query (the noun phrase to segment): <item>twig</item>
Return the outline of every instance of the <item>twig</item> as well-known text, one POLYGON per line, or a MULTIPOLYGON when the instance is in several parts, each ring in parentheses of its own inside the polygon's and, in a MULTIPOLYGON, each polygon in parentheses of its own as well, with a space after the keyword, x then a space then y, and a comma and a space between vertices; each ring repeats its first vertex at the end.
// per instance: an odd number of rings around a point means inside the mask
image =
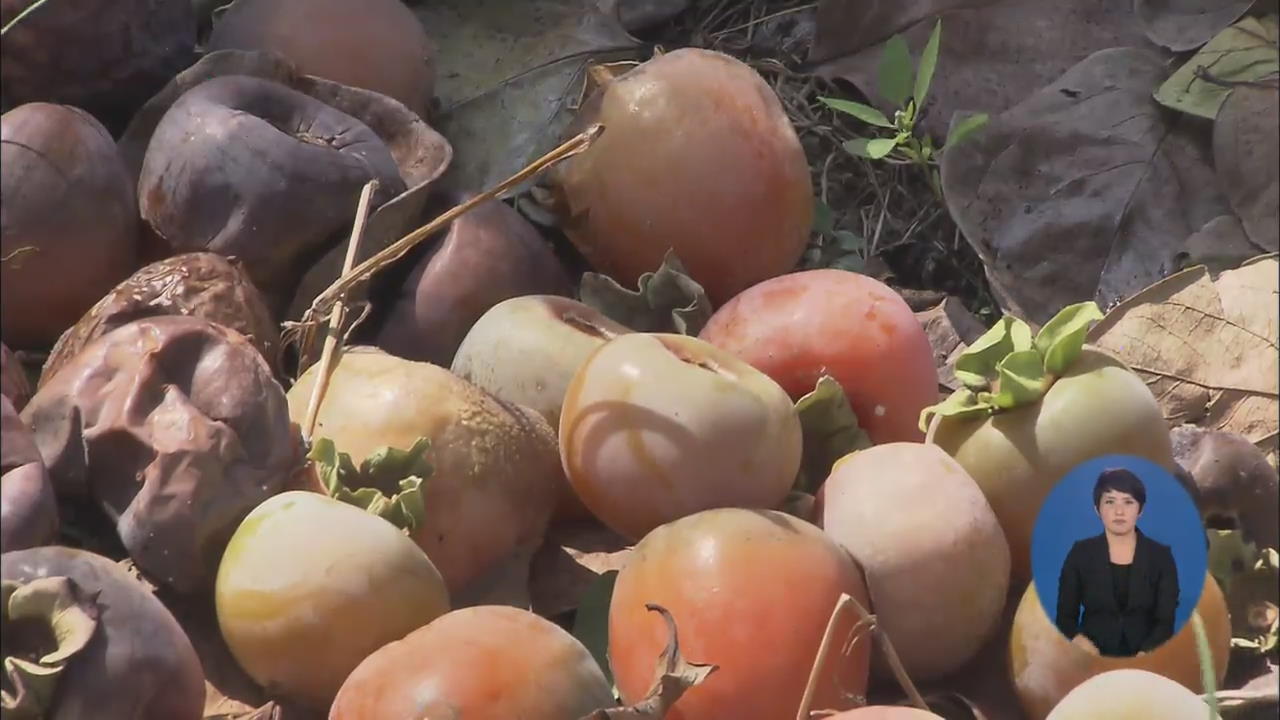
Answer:
POLYGON ((498 185, 452 208, 428 223, 411 232, 347 272, 315 298, 303 318, 303 324, 311 324, 326 316, 331 307, 354 286, 400 258, 423 240, 465 213, 554 165, 587 149, 604 131, 604 125, 596 124, 540 158, 498 185))
POLYGON ((5 34, 18 23, 34 11, 47 2, 47 0, 36 0, 0 29, 0 37, 5 34))
MULTIPOLYGON (((318 374, 310 398, 302 430, 304 439, 310 443, 315 427, 321 403, 328 386, 332 370, 336 360, 342 323, 345 319, 346 308, 343 296, 339 296, 334 305, 317 370, 318 374)), ((378 186, 378 181, 374 179, 365 184, 359 197, 355 219, 349 240, 342 270, 343 277, 351 272, 356 258, 366 222, 372 197, 378 186)))
POLYGON ((929 711, 929 707, 906 672, 897 653, 888 637, 879 626, 874 616, 854 598, 846 593, 842 593, 830 617, 824 633, 797 713, 796 720, 809 720, 811 707, 819 679, 824 668, 837 627, 842 616, 851 607, 856 610, 861 619, 855 626, 855 630, 864 624, 868 624, 883 650, 887 661, 894 675, 912 703, 921 709, 929 711))
POLYGON ((755 25, 779 17, 816 8, 819 4, 815 2, 781 10, 771 13, 742 24, 713 33, 714 37, 751 28, 755 25))

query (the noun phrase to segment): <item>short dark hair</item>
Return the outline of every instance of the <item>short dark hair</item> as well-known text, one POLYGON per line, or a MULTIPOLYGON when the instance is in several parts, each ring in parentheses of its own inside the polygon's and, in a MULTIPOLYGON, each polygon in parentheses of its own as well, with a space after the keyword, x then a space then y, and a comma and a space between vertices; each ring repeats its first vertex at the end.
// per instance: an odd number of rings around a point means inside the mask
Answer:
POLYGON ((1100 507, 1102 495, 1107 491, 1112 490, 1128 494, 1138 502, 1140 512, 1146 501, 1145 486, 1139 477, 1134 473, 1124 468, 1109 468, 1104 470, 1098 475, 1093 492, 1093 500, 1095 508, 1100 507))

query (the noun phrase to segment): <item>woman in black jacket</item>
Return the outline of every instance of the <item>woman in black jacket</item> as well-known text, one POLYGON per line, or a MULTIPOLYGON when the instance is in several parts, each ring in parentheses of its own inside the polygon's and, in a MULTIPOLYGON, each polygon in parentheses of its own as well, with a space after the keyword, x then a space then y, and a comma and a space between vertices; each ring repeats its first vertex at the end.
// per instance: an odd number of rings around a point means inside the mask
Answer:
POLYGON ((1179 595, 1177 569, 1170 547, 1146 536, 1135 526, 1146 502, 1145 486, 1136 475, 1126 469, 1107 469, 1098 476, 1093 493, 1095 509, 1103 524, 1104 533, 1077 541, 1070 550, 1061 568, 1057 603, 1056 624, 1060 631, 1078 645, 1103 655, 1130 656, 1152 651, 1171 637, 1179 595))

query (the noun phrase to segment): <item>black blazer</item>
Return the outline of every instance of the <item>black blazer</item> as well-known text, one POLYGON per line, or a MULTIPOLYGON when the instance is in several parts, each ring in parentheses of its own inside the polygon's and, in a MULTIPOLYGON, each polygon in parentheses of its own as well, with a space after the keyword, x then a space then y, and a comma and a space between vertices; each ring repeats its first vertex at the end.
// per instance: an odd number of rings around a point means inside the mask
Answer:
POLYGON ((1103 655, 1128 655, 1141 651, 1150 651, 1172 637, 1175 612, 1180 598, 1176 564, 1170 547, 1153 540, 1135 528, 1138 538, 1130 573, 1127 609, 1121 612, 1115 597, 1107 543, 1105 533, 1077 541, 1070 550, 1061 569, 1057 602, 1056 625, 1069 639, 1082 632, 1095 644, 1103 655))

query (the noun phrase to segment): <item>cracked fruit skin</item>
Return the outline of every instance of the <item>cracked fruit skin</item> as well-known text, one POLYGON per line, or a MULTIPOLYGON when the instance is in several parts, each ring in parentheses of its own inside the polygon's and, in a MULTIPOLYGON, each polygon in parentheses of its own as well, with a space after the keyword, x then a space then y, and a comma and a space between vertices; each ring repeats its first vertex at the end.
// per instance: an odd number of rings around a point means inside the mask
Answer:
MULTIPOLYGON (((682 655, 689 662, 714 664, 720 667, 703 682, 687 691, 666 715, 667 720, 776 720, 795 716, 827 623, 842 593, 871 609, 861 569, 845 550, 814 525, 777 511, 724 508, 701 512, 655 529, 639 543, 617 577, 609 612, 609 661, 624 704, 642 699, 654 679, 655 664, 668 639, 664 619, 644 607, 647 602, 665 607, 674 618, 682 655)), ((812 705, 821 709, 848 709, 854 705, 842 692, 864 694, 867 686, 870 646, 865 637, 849 654, 830 653, 812 705)), ((844 612, 833 637, 847 638, 856 621, 856 611, 844 612)))
POLYGON ((937 417, 930 426, 927 439, 954 457, 981 487, 1001 523, 1010 548, 1014 583, 1030 579, 1030 550, 1032 530, 1042 505, 1052 488, 1078 464, 1103 455, 1120 454, 1142 457, 1172 472, 1174 465, 1169 431, 1156 400, 1142 380, 1117 357, 1087 345, 1076 360, 1036 403, 983 417, 937 417))
POLYGON ((330 709, 329 720, 382 720, 392 718, 465 718, 469 720, 563 720, 584 717, 595 710, 614 705, 611 686, 585 645, 559 626, 531 612, 514 607, 487 605, 454 610, 370 655, 348 677, 330 709))
MULTIPOLYGON (((890 443, 855 452, 838 461, 818 494, 824 530, 851 553, 864 570, 873 605, 882 628, 890 637, 909 677, 918 681, 936 678, 960 668, 974 656, 996 630, 1007 597, 1010 563, 1008 546, 998 522, 982 492, 959 464, 936 446, 917 443, 890 443)), ((875 674, 892 677, 878 661, 875 674)))
POLYGON ((588 509, 614 531, 636 540, 657 526, 708 508, 731 507, 777 508, 787 496, 798 470, 801 456, 801 430, 797 413, 784 391, 768 377, 729 354, 695 338, 675 334, 633 333, 616 337, 597 348, 581 366, 567 389, 559 428, 561 460, 571 484, 588 509))
POLYGON ((659 55, 607 84, 585 103, 571 132, 602 122, 607 129, 590 148, 557 168, 553 177, 566 219, 565 232, 594 268, 632 288, 642 273, 658 270, 668 249, 673 249, 693 279, 704 287, 713 303, 719 304, 757 282, 793 270, 802 255, 813 219, 813 189, 803 148, 774 91, 749 65, 727 55, 705 49, 685 48, 659 55))
POLYGON ((1210 720, 1219 716, 1207 712, 1206 702, 1186 687, 1157 674, 1137 669, 1119 669, 1100 674, 1076 687, 1048 714, 1048 720, 1146 720, 1151 717, 1165 720, 1210 720))
POLYGON ((395 525, 353 506, 310 491, 290 491, 271 497, 252 511, 236 530, 221 561, 216 582, 215 599, 219 627, 230 651, 242 668, 271 694, 278 694, 318 709, 327 708, 350 671, 377 649, 427 624, 449 610, 449 597, 442 577, 425 553, 395 525))
POLYGON ((919 425, 920 411, 938 400, 938 382, 932 349, 922 326, 901 296, 882 282, 860 274, 838 269, 820 269, 792 273, 767 280, 747 289, 719 308, 700 332, 699 338, 730 352, 772 377, 794 400, 813 390, 821 375, 830 375, 841 384, 860 423, 874 443, 923 440, 919 425))
MULTIPOLYGON (((1145 655, 1126 658, 1096 656, 1069 642, 1046 613, 1032 582, 1024 594, 1015 613, 1009 647, 1009 665, 1017 696, 1029 720, 1044 720, 1065 697, 1084 682, 1105 672, 1120 669, 1134 669, 1152 672, 1179 683, 1198 694, 1203 692, 1193 624, 1189 620, 1167 642, 1145 655)), ((1203 619, 1212 655, 1217 687, 1221 688, 1230 651, 1231 627, 1223 593, 1212 576, 1206 572, 1203 589, 1195 610, 1203 619)))

